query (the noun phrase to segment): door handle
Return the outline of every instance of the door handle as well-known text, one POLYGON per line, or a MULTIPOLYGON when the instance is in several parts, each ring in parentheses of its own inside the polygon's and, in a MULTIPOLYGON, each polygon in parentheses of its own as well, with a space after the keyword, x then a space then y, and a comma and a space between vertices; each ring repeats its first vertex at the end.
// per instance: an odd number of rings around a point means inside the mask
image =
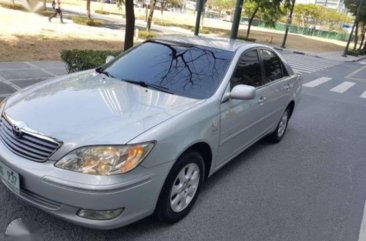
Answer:
POLYGON ((291 85, 287 84, 285 86, 284 84, 284 89, 288 91, 290 91, 290 86, 291 85))
POLYGON ((258 104, 262 104, 266 101, 266 97, 262 96, 258 99, 258 104))

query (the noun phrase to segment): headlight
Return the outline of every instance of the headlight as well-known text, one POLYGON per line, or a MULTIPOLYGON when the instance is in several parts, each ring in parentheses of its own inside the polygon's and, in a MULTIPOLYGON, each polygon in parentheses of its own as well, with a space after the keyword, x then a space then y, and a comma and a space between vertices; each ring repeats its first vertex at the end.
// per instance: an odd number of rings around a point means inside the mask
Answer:
POLYGON ((97 175, 109 175, 122 174, 130 171, 137 167, 149 153, 155 144, 152 142, 148 143, 120 146, 93 146, 80 148, 71 152, 55 164, 56 167, 76 172, 97 175))

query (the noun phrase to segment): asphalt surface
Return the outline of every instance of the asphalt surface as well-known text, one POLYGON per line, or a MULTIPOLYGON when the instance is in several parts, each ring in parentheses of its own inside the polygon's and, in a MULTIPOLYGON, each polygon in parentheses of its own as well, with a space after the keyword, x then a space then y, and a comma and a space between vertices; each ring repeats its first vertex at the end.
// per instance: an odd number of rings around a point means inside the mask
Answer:
POLYGON ((63 221, 33 207, 18 199, 0 184, 0 233, 0 240, 4 239, 3 233, 10 222, 19 217, 35 223, 43 229, 43 240, 86 240, 90 241, 103 240, 216 240, 285 241, 358 241, 366 195, 366 150, 365 146, 366 136, 366 98, 360 97, 366 90, 366 70, 363 65, 356 63, 343 63, 314 72, 304 74, 305 83, 324 77, 331 78, 327 82, 313 87, 304 87, 301 101, 296 107, 285 137, 281 143, 274 145, 261 141, 240 155, 214 175, 207 181, 193 210, 183 221, 171 226, 163 225, 150 217, 126 227, 109 231, 98 231, 79 227, 63 221), (343 92, 335 92, 330 90, 346 81, 354 83, 352 87, 343 92))

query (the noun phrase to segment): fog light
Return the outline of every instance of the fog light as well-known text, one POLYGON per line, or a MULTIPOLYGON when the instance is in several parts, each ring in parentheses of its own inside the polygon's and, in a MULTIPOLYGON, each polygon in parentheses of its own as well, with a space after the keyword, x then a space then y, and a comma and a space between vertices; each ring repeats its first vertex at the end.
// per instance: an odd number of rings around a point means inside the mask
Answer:
POLYGON ((119 208, 121 209, 109 210, 102 211, 94 210, 80 209, 77 213, 78 216, 84 218, 95 220, 108 220, 113 219, 119 216, 123 212, 125 208, 119 208))

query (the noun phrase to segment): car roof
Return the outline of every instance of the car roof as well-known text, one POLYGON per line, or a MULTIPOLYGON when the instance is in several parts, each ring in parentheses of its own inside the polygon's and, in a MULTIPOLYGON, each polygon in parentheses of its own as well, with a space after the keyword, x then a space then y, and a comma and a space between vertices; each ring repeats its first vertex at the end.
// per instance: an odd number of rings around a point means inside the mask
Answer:
POLYGON ((176 43, 186 44, 199 46, 203 46, 235 52, 235 51, 244 46, 248 48, 255 47, 270 47, 264 45, 248 42, 241 40, 235 40, 227 38, 217 37, 190 36, 178 35, 166 35, 158 37, 152 39, 158 41, 164 41, 176 43))

